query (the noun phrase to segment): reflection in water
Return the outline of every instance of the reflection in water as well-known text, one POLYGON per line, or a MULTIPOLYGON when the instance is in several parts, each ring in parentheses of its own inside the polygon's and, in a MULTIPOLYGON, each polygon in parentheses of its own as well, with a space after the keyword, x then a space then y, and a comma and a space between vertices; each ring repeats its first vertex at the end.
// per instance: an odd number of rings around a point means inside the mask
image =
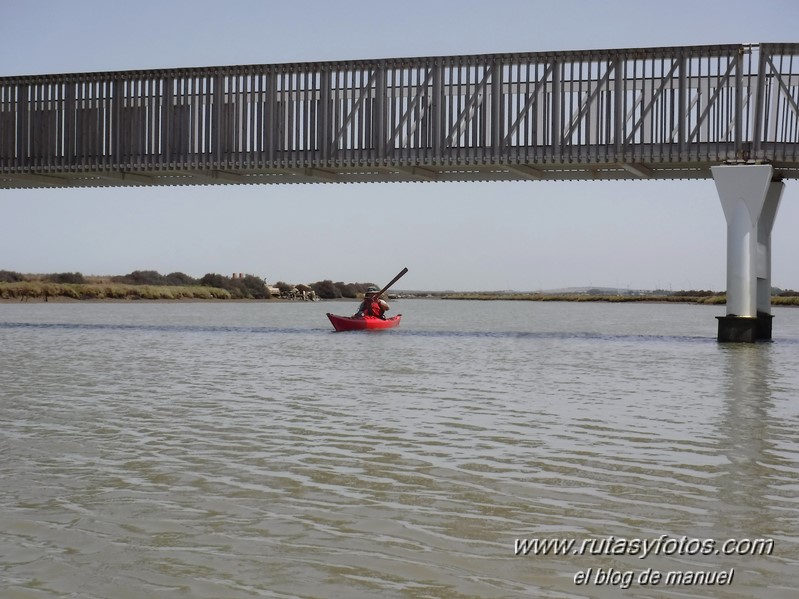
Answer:
POLYGON ((720 452, 728 458, 729 464, 719 482, 720 500, 725 502, 725 521, 722 527, 731 529, 738 536, 745 536, 747 531, 761 529, 763 524, 772 521, 774 515, 766 498, 769 488, 774 445, 783 434, 780 424, 773 421, 771 414, 774 406, 770 385, 771 376, 770 346, 766 344, 746 345, 724 345, 720 347, 724 366, 723 370, 725 399, 719 428, 723 438, 720 442, 720 452))
MULTIPOLYGON (((728 564, 748 573, 747 585, 756 595, 756 589, 775 577, 788 564, 795 564, 799 556, 794 533, 788 532, 795 527, 799 473, 797 466, 796 418, 795 395, 781 385, 782 375, 774 367, 775 356, 782 348, 772 343, 721 345, 720 352, 723 362, 725 402, 720 425, 720 452, 730 460, 720 475, 718 486, 719 509, 714 512, 716 534, 735 539, 766 538, 775 540, 773 554, 764 556, 730 556, 725 560, 728 564), (786 407, 793 412, 793 417, 786 418, 786 407)), ((787 366, 777 359, 778 368, 787 366)))

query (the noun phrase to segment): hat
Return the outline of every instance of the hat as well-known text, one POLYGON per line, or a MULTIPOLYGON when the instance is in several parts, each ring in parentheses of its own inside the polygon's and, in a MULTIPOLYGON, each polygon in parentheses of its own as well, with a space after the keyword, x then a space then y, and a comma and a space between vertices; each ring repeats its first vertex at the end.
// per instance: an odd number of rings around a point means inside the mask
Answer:
POLYGON ((375 293, 379 291, 379 288, 373 285, 371 286, 369 286, 366 290, 367 293, 375 293))

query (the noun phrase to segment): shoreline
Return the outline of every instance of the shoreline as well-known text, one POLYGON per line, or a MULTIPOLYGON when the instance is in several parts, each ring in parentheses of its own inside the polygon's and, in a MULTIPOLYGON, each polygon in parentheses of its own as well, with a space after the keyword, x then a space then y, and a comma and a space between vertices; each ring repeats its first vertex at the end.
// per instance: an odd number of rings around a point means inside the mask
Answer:
POLYGON ((0 304, 17 304, 22 303, 35 304, 54 303, 63 304, 68 303, 72 304, 85 303, 145 303, 149 304, 164 303, 273 303, 317 303, 322 301, 327 302, 358 302, 360 299, 344 298, 321 299, 316 301, 296 300, 281 298, 193 298, 189 297, 169 298, 154 298, 134 297, 116 298, 112 297, 100 298, 95 297, 77 298, 59 295, 55 296, 51 295, 46 297, 41 296, 29 297, 0 298, 0 304))
MULTIPOLYGON (((31 304, 138 304, 167 304, 218 303, 222 304, 239 303, 257 303, 272 304, 295 303, 350 303, 354 305, 360 300, 348 298, 338 298, 322 299, 315 302, 304 302, 300 300, 280 299, 208 299, 186 298, 169 299, 117 298, 97 298, 77 299, 60 296, 46 298, 0 298, 0 305, 31 304)), ((655 297, 644 299, 595 298, 589 299, 554 297, 532 298, 458 298, 433 296, 431 297, 403 297, 391 301, 439 300, 462 301, 514 301, 580 303, 635 304, 674 304, 720 306, 726 306, 726 302, 702 301, 695 298, 673 299, 666 297, 655 297)), ((772 299, 771 306, 780 307, 799 308, 799 298, 790 297, 782 301, 772 299)))
MULTIPOLYGON (((630 298, 623 296, 592 296, 588 297, 532 294, 525 296, 518 294, 512 297, 492 296, 487 297, 461 296, 457 294, 446 294, 432 295, 403 296, 389 299, 393 302, 424 300, 483 301, 519 301, 597 303, 671 303, 725 305, 726 299, 715 296, 709 298, 656 296, 630 298)), ((115 298, 99 298, 95 297, 79 298, 51 295, 47 297, 38 296, 34 297, 0 298, 0 304, 11 304, 26 303, 33 304, 56 303, 60 304, 95 303, 315 303, 319 302, 350 303, 360 302, 360 298, 325 298, 312 302, 280 298, 263 299, 221 298, 147 298, 137 297, 115 298)), ((771 302, 775 305, 780 305, 779 302, 771 302)), ((785 298, 798 300, 799 298, 785 298)))
MULTIPOLYGON (((465 292, 417 292, 412 294, 399 294, 389 297, 389 301, 438 300, 471 301, 512 301, 622 303, 671 303, 726 306, 726 295, 615 295, 523 293, 465 292)), ((47 292, 11 296, 2 293, 3 289, 0 284, 0 304, 35 303, 134 303, 282 303, 307 302, 307 300, 284 298, 235 298, 212 294, 201 296, 180 295, 160 294, 137 293, 138 290, 129 290, 128 294, 121 296, 98 294, 87 294, 77 297, 73 290, 66 288, 60 293, 51 287, 47 292)), ((777 296, 771 296, 771 306, 799 307, 799 296, 777 296)), ((311 302, 357 303, 361 298, 321 298, 311 302)))

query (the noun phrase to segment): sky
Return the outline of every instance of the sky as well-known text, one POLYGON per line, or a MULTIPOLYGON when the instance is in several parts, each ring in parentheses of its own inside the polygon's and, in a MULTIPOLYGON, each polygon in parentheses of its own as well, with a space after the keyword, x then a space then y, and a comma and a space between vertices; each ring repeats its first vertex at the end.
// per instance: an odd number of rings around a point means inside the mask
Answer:
MULTIPOLYGON (((248 272, 273 282, 310 283, 323 280, 385 283, 405 266, 410 270, 396 289, 480 291, 503 290, 536 291, 588 286, 640 289, 724 289, 726 285, 726 222, 712 179, 697 181, 423 183, 0 190, 0 269, 29 273, 80 272, 86 275, 122 275, 138 269, 191 274, 248 272)), ((798 41, 799 3, 792 0, 672 0, 665 3, 645 0, 406 0, 399 2, 348 0, 226 0, 142 0, 126 3, 97 0, 0 0, 0 76, 443 55, 798 41)), ((788 179, 772 234, 772 285, 799 290, 799 182, 788 179)))

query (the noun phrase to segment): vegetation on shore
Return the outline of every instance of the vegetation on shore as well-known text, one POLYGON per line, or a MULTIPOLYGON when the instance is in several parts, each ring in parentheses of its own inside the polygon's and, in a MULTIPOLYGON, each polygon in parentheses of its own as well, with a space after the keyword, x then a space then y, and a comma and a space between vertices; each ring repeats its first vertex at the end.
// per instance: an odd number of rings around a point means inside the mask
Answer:
MULTIPOLYGON (((293 289, 312 290, 320 299, 359 298, 371 283, 345 283, 326 280, 306 285, 294 285, 281 282, 269 287, 262 278, 252 275, 241 275, 229 277, 211 272, 198 279, 179 272, 162 275, 155 271, 135 271, 126 275, 106 277, 85 276, 80 273, 60 273, 40 275, 22 274, 0 269, 0 300, 33 300, 46 301, 59 298, 78 300, 209 300, 264 299, 285 296, 293 289), (279 291, 276 296, 270 289, 279 291)), ((726 303, 725 293, 706 290, 634 292, 610 292, 604 289, 588 289, 584 291, 549 293, 517 292, 429 292, 401 297, 431 297, 443 299, 489 301, 493 300, 599 302, 650 302, 691 303, 717 305, 726 303)), ((773 288, 771 301, 772 305, 799 305, 799 292, 773 288)))
POLYGON ((305 285, 296 285, 279 282, 269 287, 261 277, 247 274, 230 277, 214 273, 209 273, 198 279, 180 272, 163 275, 155 271, 135 271, 126 275, 106 277, 86 276, 78 272, 37 275, 0 270, 0 300, 44 300, 63 298, 81 300, 124 299, 177 300, 181 299, 204 300, 257 299, 292 296, 293 291, 313 291, 317 297, 324 299, 357 298, 373 283, 346 283, 327 280, 305 285))
MULTIPOLYGON (((442 299, 490 301, 495 300, 518 301, 546 301, 599 302, 621 303, 628 302, 648 302, 689 303, 713 305, 726 305, 726 293, 709 291, 687 291, 667 292, 660 290, 649 293, 619 293, 613 294, 590 292, 558 293, 489 292, 456 292, 438 293, 433 295, 442 299)), ((772 305, 794 305, 799 306, 799 292, 788 290, 774 289, 771 299, 772 305)))

